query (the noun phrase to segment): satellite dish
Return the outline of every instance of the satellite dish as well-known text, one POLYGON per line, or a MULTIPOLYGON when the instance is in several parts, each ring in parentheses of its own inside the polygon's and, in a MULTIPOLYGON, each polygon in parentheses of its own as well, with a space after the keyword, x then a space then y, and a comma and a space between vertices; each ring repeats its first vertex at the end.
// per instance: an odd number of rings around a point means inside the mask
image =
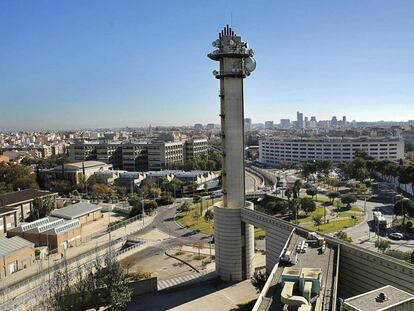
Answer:
POLYGON ((254 58, 253 57, 249 57, 244 60, 244 66, 247 71, 252 72, 255 70, 256 66, 256 62, 254 58))
POLYGON ((230 46, 236 45, 234 44, 236 43, 232 40, 229 41, 230 46))

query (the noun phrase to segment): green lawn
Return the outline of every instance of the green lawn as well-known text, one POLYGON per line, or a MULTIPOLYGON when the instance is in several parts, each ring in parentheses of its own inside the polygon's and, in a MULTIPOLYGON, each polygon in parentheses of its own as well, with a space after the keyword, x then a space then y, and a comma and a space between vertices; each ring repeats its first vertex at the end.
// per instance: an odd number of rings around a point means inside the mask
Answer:
MULTIPOLYGON (((313 212, 307 216, 302 218, 300 217, 299 216, 298 223, 301 224, 308 222, 312 222, 315 215, 319 215, 323 216, 324 214, 324 207, 322 206, 317 206, 316 210, 317 211, 313 212)), ((300 214, 298 215, 304 215, 304 213, 300 214)))
POLYGON ((361 222, 363 218, 359 218, 355 220, 351 219, 344 219, 336 221, 332 221, 326 224, 321 224, 318 229, 318 226, 313 225, 309 225, 303 226, 306 228, 311 230, 318 231, 325 233, 330 233, 339 231, 353 226, 361 222))
POLYGON ((265 230, 261 228, 255 228, 255 239, 263 239, 265 236, 265 230))
MULTIPOLYGON (((211 235, 214 231, 213 227, 214 221, 209 222, 205 221, 204 217, 200 216, 200 203, 197 204, 193 204, 188 212, 181 212, 177 214, 178 216, 177 221, 186 227, 191 229, 196 230, 205 234, 211 235)), ((215 203, 221 201, 220 197, 215 199, 203 201, 203 211, 206 211, 207 208, 211 206, 215 203)))
MULTIPOLYGON (((200 204, 195 204, 190 207, 190 211, 186 212, 182 212, 177 214, 177 221, 181 224, 187 228, 198 231, 205 234, 209 235, 213 234, 214 230, 214 220, 210 222, 205 221, 204 217, 200 217, 200 204)), ((255 228, 255 238, 261 239, 265 237, 265 231, 259 228, 255 228)), ((213 204, 211 200, 203 201, 203 211, 204 211, 213 204)), ((221 201, 222 200, 219 198, 214 199, 214 203, 221 201)))

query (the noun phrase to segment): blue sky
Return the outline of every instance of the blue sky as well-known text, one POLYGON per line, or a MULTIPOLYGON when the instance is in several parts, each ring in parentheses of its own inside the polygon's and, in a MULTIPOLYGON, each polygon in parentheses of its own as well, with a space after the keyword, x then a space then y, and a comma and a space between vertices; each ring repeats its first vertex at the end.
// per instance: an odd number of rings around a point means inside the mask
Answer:
POLYGON ((414 1, 410 0, 242 1, 109 1, 99 0, 43 1, 1 0, 0 6, 0 129, 31 129, 103 127, 186 124, 219 122, 218 82, 210 73, 219 65, 205 56, 213 49, 211 45, 222 26, 229 22, 254 50, 258 68, 245 82, 245 113, 256 122, 295 117, 297 109, 321 119, 345 115, 351 120, 405 120, 414 118, 414 1))

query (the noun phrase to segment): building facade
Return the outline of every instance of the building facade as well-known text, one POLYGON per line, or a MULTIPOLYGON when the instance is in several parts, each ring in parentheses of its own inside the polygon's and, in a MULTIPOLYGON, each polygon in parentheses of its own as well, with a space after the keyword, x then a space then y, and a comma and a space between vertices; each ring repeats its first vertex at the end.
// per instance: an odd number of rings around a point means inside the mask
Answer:
POLYGON ((145 142, 109 143, 94 143, 82 141, 70 145, 69 152, 69 157, 71 161, 99 161, 107 164, 111 164, 115 169, 121 169, 129 171, 137 171, 158 170, 168 168, 174 163, 183 163, 191 160, 196 156, 208 153, 208 140, 204 137, 194 137, 186 140, 174 141, 163 141, 161 140, 150 143, 145 142))
POLYGON ((4 237, 0 237, 0 280, 20 270, 30 267, 33 263, 35 259, 34 243, 31 242, 19 237, 8 238, 4 237))
POLYGON ((259 161, 264 164, 271 165, 276 165, 281 161, 286 161, 293 165, 308 161, 319 160, 329 160, 336 164, 353 160, 357 150, 365 150, 369 155, 378 160, 388 159, 393 160, 404 159, 404 144, 402 140, 393 138, 373 139, 334 139, 292 139, 270 138, 265 138, 259 141, 259 161))
POLYGON ((208 151, 208 142, 206 138, 196 137, 190 139, 185 142, 185 162, 189 162, 193 160, 194 158, 195 157, 203 155, 206 155, 208 151))

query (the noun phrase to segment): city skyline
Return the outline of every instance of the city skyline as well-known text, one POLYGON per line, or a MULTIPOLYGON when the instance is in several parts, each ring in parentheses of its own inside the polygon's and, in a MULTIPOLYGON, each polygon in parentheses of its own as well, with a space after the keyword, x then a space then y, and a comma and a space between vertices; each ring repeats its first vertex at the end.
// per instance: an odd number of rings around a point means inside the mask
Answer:
POLYGON ((257 122, 287 118, 294 120, 296 111, 302 111, 306 115, 318 115, 320 119, 330 119, 332 115, 347 115, 348 120, 367 121, 406 121, 414 116, 413 93, 412 89, 414 66, 412 55, 414 48, 413 20, 414 4, 409 2, 367 1, 321 4, 321 1, 300 5, 265 2, 253 6, 241 1, 235 10, 232 0, 223 4, 221 14, 205 3, 193 3, 190 7, 183 2, 142 4, 126 1, 122 5, 93 1, 82 4, 82 9, 72 3, 57 4, 50 2, 41 10, 34 4, 28 1, 19 3, 3 2, 0 6, 0 44, 4 47, 0 51, 0 69, 4 78, 0 88, 0 130, 59 129, 132 127, 152 125, 192 125, 196 123, 219 123, 214 79, 205 75, 205 71, 212 71, 215 67, 199 55, 208 54, 211 31, 218 31, 217 25, 229 23, 250 37, 260 60, 257 65, 256 78, 248 83, 245 99, 247 115, 257 122))

